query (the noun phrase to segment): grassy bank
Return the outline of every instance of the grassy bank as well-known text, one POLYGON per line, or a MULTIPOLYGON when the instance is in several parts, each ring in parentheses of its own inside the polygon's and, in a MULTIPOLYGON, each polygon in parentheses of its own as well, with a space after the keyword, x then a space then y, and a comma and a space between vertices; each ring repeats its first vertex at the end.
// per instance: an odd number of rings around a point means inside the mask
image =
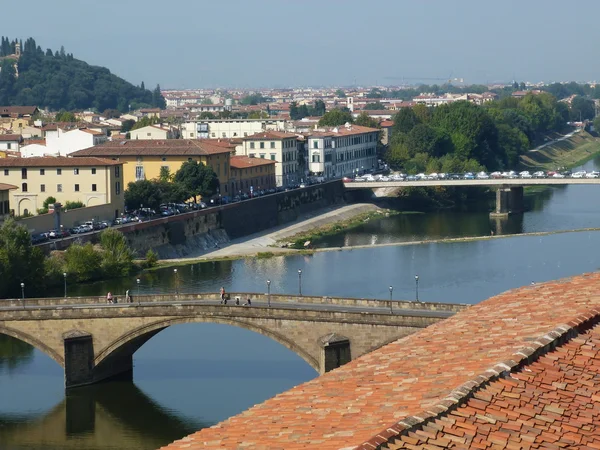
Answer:
POLYGON ((397 211, 385 209, 363 213, 356 216, 350 219, 344 220, 318 227, 309 231, 299 233, 277 242, 275 246, 296 249, 304 249, 305 242, 309 241, 313 242, 326 237, 338 234, 343 231, 346 231, 359 226, 371 220, 375 220, 403 213, 397 211))
POLYGON ((597 138, 586 132, 582 131, 565 140, 557 142, 537 151, 532 151, 520 157, 519 170, 554 170, 560 167, 572 168, 583 164, 600 153, 600 138, 597 138))

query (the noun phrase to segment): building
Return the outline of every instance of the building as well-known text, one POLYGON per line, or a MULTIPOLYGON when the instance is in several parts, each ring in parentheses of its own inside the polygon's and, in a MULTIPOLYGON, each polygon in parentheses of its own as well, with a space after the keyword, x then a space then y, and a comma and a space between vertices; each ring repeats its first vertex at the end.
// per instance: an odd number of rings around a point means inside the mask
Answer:
POLYGON ((298 183, 302 177, 299 156, 299 143, 297 134, 277 131, 266 131, 242 138, 242 142, 236 149, 236 155, 243 155, 253 158, 269 159, 281 163, 276 165, 276 182, 277 186, 285 186, 298 183))
POLYGON ((23 137, 19 134, 3 134, 5 135, 0 134, 0 150, 7 150, 19 152, 21 144, 23 143, 23 137))
POLYGON ((0 158, 0 182, 15 185, 16 189, 10 191, 10 202, 16 216, 35 214, 38 209, 42 208, 44 200, 50 196, 54 197, 61 203, 79 201, 86 206, 107 205, 108 209, 114 212, 115 218, 124 208, 122 166, 121 162, 93 157, 79 158, 55 157, 34 157, 30 158, 0 158))
POLYGON ((53 156, 58 156, 58 153, 49 153, 48 149, 45 143, 45 139, 40 139, 38 140, 31 140, 25 141, 23 145, 20 148, 20 153, 21 157, 30 157, 53 156))
POLYGON ((317 130, 311 133, 308 138, 308 166, 311 174, 326 178, 335 178, 364 172, 377 167, 377 147, 379 130, 377 129, 348 124, 344 126, 335 127, 328 130, 317 130))
POLYGON ((189 139, 224 138, 229 139, 246 137, 264 131, 280 131, 285 129, 286 123, 284 120, 265 119, 208 119, 184 123, 182 127, 182 139, 189 139))
POLYGON ((173 139, 173 133, 168 129, 155 125, 151 125, 130 131, 130 139, 135 140, 160 140, 173 139))
POLYGON ((235 152, 235 145, 226 140, 194 140, 173 139, 169 140, 140 140, 110 141, 98 146, 75 152, 70 156, 77 158, 90 156, 113 159, 123 163, 123 179, 126 186, 131 182, 147 179, 158 179, 163 167, 168 169, 172 175, 179 170, 182 164, 187 161, 197 161, 211 167, 219 179, 222 195, 229 195, 230 157, 231 153, 235 152))
POLYGON ((0 106, 0 118, 27 118, 31 119, 36 114, 39 112, 38 108, 35 106, 0 106))
POLYGON ((231 174, 229 182, 230 186, 229 192, 233 195, 244 193, 253 193, 251 192, 267 189, 271 189, 276 187, 276 166, 277 162, 269 159, 253 158, 241 155, 231 157, 231 174))
POLYGON ((394 123, 393 120, 384 120, 380 122, 380 125, 382 133, 381 141, 383 145, 389 145, 391 139, 393 127, 394 123))
POLYGON ((76 151, 101 144, 107 140, 106 134, 100 131, 93 130, 86 128, 77 128, 69 130, 65 129, 60 126, 53 127, 48 125, 43 131, 45 131, 46 145, 48 154, 56 154, 64 156, 69 155, 76 151))
POLYGON ((0 223, 4 221, 10 214, 11 210, 10 195, 10 191, 17 189, 17 186, 9 184, 4 183, 0 183, 0 223))

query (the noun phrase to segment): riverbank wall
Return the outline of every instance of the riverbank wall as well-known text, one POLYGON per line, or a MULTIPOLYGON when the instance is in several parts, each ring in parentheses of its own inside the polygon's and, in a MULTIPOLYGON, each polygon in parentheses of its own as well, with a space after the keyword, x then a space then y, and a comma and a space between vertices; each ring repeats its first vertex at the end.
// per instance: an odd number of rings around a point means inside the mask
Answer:
MULTIPOLYGON (((232 239, 243 237, 294 221, 301 215, 324 208, 344 203, 344 186, 340 179, 330 182, 256 198, 245 201, 138 223, 131 223, 118 228, 125 236, 129 245, 140 259, 149 250, 156 251, 160 259, 181 258, 193 253, 218 247, 232 239)), ((53 250, 64 250, 74 242, 90 242, 94 243, 98 240, 99 232, 46 243, 40 246, 47 254, 53 250)))

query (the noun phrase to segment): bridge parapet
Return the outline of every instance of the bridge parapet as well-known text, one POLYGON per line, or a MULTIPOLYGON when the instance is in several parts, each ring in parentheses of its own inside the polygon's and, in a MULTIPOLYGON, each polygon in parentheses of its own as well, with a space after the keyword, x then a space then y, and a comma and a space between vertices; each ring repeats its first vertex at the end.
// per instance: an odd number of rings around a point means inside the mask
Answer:
MULTIPOLYGON (((270 294, 271 303, 284 304, 328 305, 355 308, 389 308, 390 304, 389 300, 355 298, 347 298, 323 296, 307 296, 276 294, 270 294)), ((0 307, 20 308, 35 307, 59 307, 78 305, 94 305, 106 303, 106 297, 89 296, 91 297, 70 297, 10 299, 0 301, 0 307)), ((143 295, 137 295, 133 292, 132 296, 135 303, 154 303, 195 302, 204 301, 211 302, 220 301, 220 295, 216 293, 190 293, 180 294, 170 293, 143 295)), ((401 309, 425 311, 459 312, 469 306, 465 304, 433 302, 421 302, 401 300, 393 300, 393 306, 395 310, 401 309)), ((227 293, 233 303, 238 296, 243 304, 249 297, 254 302, 268 302, 269 295, 262 293, 245 293, 227 293)), ((119 303, 125 303, 125 295, 115 295, 119 303)))

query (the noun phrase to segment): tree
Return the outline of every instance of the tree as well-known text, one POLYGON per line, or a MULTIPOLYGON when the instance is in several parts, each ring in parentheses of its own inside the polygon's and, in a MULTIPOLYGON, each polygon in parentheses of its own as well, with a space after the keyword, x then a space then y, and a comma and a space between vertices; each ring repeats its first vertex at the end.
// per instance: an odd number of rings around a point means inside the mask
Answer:
POLYGON ((245 105, 256 105, 260 103, 264 103, 266 99, 260 94, 258 93, 253 93, 255 94, 251 94, 244 97, 240 100, 240 104, 245 105))
POLYGON ((202 99, 201 102, 202 105, 213 105, 211 98, 206 97, 202 99))
POLYGON ((151 117, 153 118, 147 116, 140 118, 132 127, 130 131, 131 131, 142 128, 148 126, 160 123, 160 119, 156 117, 151 117))
POLYGON ((570 115, 571 121, 575 121, 590 120, 594 118, 595 114, 595 105, 593 101, 585 98, 581 96, 577 96, 572 99, 570 111, 570 115))
POLYGON ((394 124, 392 128, 392 134, 404 133, 408 133, 420 122, 412 108, 401 108, 398 112, 393 118, 394 124))
POLYGON ((123 133, 127 133, 131 131, 133 127, 136 123, 134 120, 130 119, 129 119, 122 122, 121 131, 123 133))
POLYGON ((316 100, 313 108, 309 115, 318 116, 323 116, 326 112, 326 106, 323 100, 316 100))
POLYGON ((174 181, 185 187, 191 196, 195 198, 199 195, 203 197, 210 197, 215 194, 219 186, 219 181, 212 168, 196 161, 188 161, 183 163, 181 167, 175 174, 174 181))
POLYGON ((364 107, 363 109, 366 110, 385 110, 385 107, 382 103, 378 102, 373 102, 371 103, 367 103, 364 107))
POLYGON ((160 187, 157 182, 149 180, 141 180, 129 183, 124 195, 125 204, 127 208, 133 210, 138 209, 143 206, 158 210, 159 207, 162 202, 161 192, 160 187))
POLYGON ((248 119, 265 119, 269 117, 268 113, 264 111, 253 111, 248 114, 248 119))
POLYGON ((24 226, 17 224, 13 218, 7 218, 0 228, 0 296, 3 298, 21 296, 20 282, 24 283, 31 295, 35 295, 43 292, 44 284, 44 256, 40 248, 32 246, 30 234, 24 226))
POLYGON ((100 277, 101 271, 102 255, 96 250, 90 242, 84 245, 78 244, 71 244, 65 252, 64 257, 65 263, 64 270, 68 273, 70 277, 78 282, 89 281, 100 277))
POLYGON ((346 123, 352 123, 353 119, 352 114, 348 111, 344 111, 340 109, 334 109, 327 112, 323 115, 319 121, 318 126, 329 126, 331 127, 343 125, 346 123))
POLYGON ((341 98, 346 98, 346 94, 345 93, 342 89, 337 89, 335 92, 335 96, 341 98))
POLYGON ((600 133, 600 116, 598 116, 594 119, 593 124, 594 130, 596 133, 600 133))
POLYGON ((363 111, 359 115, 354 121, 356 125, 368 127, 373 128, 379 128, 379 123, 375 118, 371 117, 367 113, 363 111))
POLYGON ((157 84, 157 85, 152 94, 152 104, 153 106, 161 109, 165 109, 166 107, 166 102, 161 92, 160 85, 157 84))
POLYGON ((167 166, 162 166, 160 169, 159 176, 159 180, 162 182, 172 182, 174 177, 174 175, 170 173, 170 168, 167 166))
POLYGON ((76 118, 73 112, 68 112, 63 110, 56 114, 55 119, 56 122, 66 122, 71 123, 76 122, 76 118))
POLYGON ((111 118, 118 118, 121 116, 121 112, 119 110, 115 109, 106 109, 101 115, 108 119, 111 118))
POLYGON ((118 277, 127 276, 130 272, 133 266, 133 254, 127 243, 125 236, 118 230, 109 228, 103 231, 100 236, 100 242, 102 249, 101 267, 105 275, 111 277, 118 277))

